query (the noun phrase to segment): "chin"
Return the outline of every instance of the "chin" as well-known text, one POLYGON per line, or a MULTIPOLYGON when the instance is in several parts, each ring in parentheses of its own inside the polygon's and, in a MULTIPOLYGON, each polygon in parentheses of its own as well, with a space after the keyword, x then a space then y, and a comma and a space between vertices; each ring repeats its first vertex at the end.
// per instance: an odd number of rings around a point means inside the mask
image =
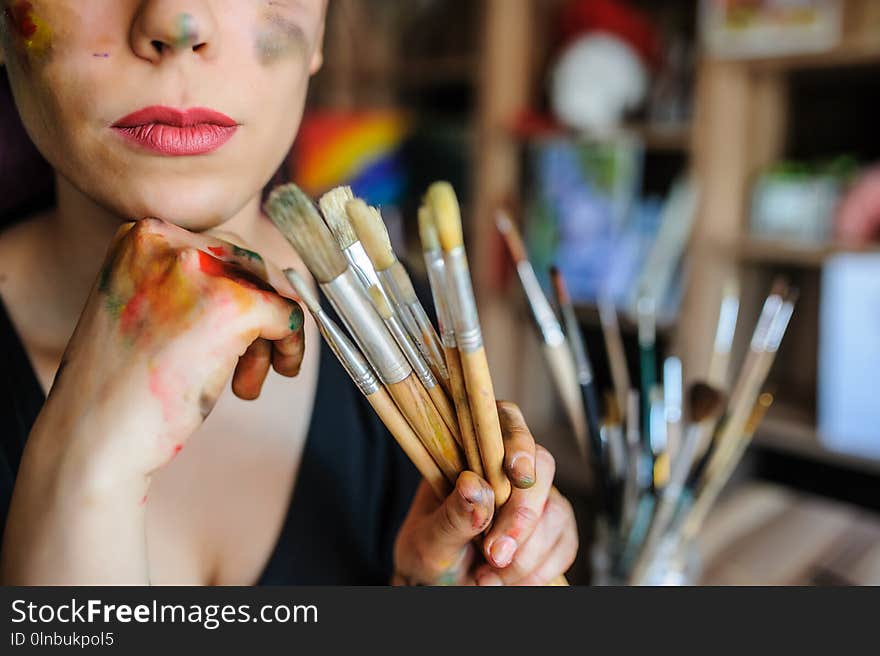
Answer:
POLYGON ((178 176, 172 176, 167 179, 153 181, 149 184, 140 185, 124 190, 115 190, 113 199, 107 204, 122 217, 132 220, 149 217, 157 218, 195 232, 208 230, 222 225, 235 216, 261 192, 241 188, 237 185, 219 183, 216 179, 200 182, 178 176))

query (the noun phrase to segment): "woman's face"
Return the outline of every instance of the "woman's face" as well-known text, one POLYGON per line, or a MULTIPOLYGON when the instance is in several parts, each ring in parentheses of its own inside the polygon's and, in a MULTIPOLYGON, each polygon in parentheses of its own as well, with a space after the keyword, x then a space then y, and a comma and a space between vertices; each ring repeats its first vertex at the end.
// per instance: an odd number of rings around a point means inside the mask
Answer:
POLYGON ((125 219, 155 216, 195 230, 207 229, 232 217, 259 193, 285 157, 299 126, 310 73, 319 67, 326 0, 0 0, 4 10, 0 40, 17 105, 32 140, 56 170, 82 192, 125 219))

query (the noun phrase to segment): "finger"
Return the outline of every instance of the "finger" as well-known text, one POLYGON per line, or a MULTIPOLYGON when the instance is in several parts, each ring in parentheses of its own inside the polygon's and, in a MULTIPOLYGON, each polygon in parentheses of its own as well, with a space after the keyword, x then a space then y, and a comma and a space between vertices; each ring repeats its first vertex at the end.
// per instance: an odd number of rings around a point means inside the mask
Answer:
POLYGON ((546 586, 568 571, 571 567, 576 557, 578 548, 578 539, 576 531, 567 529, 561 533, 558 540, 549 553, 532 573, 518 581, 516 585, 525 586, 546 586))
POLYGON ((494 495, 489 484, 472 472, 466 471, 458 477, 454 490, 433 512, 423 517, 414 530, 412 544, 408 550, 410 561, 407 571, 415 578, 422 581, 437 581, 454 574, 458 571, 464 571, 462 560, 471 540, 482 532, 492 519, 494 508, 494 495))
POLYGON ((542 566, 556 547, 564 532, 570 532, 577 543, 576 526, 572 509, 569 502, 554 488, 551 492, 539 523, 531 537, 521 545, 509 566, 496 570, 487 564, 476 573, 477 580, 488 570, 500 578, 503 585, 515 585, 528 578, 542 566))
POLYGON ((268 373, 272 351, 272 344, 264 339, 256 339, 247 349, 238 361, 232 379, 232 391, 240 398, 244 400, 253 400, 258 398, 263 383, 268 373))
POLYGON ((551 454, 539 445, 536 449, 536 483, 529 489, 514 489, 507 503, 500 509, 498 517, 484 541, 483 546, 487 561, 498 568, 507 567, 513 560, 520 546, 526 543, 538 524, 549 495, 555 471, 555 462, 551 454))
POLYGON ((280 374, 287 377, 294 377, 299 374, 305 351, 305 332, 302 328, 301 319, 298 328, 293 328, 297 323, 292 312, 291 317, 291 327, 294 331, 291 335, 281 340, 274 342, 272 356, 272 367, 280 374))
POLYGON ((514 486, 520 488, 528 488, 535 484, 535 442, 518 406, 510 402, 500 401, 497 403, 504 442, 505 450, 505 471, 514 486))

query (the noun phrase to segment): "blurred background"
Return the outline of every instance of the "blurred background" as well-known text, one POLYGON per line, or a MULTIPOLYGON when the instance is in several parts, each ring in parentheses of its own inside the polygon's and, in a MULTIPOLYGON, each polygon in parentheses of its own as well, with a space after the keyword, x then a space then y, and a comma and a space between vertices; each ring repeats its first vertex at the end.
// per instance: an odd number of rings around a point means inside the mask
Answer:
MULTIPOLYGON (((653 302, 658 380, 667 355, 680 357, 686 384, 707 378, 723 299, 732 297, 740 304, 727 385, 747 352, 753 326, 774 278, 782 273, 800 293, 794 315, 765 387, 776 398, 718 503, 714 505, 688 558, 696 562, 690 581, 711 584, 880 584, 880 409, 871 380, 880 369, 880 205, 880 132, 880 2, 861 0, 331 0, 323 69, 313 82, 307 115, 291 161, 295 180, 315 195, 343 182, 383 210, 396 245, 415 272, 423 271, 415 214, 428 183, 442 178, 454 183, 466 211, 467 242, 497 394, 520 403, 536 437, 557 455, 559 485, 576 504, 585 546, 592 540, 590 477, 560 407, 515 269, 495 227, 495 211, 504 206, 525 236, 529 257, 546 287, 548 266, 555 263, 566 277, 601 392, 613 389, 597 304, 603 296, 617 308, 631 381, 640 379, 637 301, 648 293, 653 302)), ((578 583, 591 580, 590 550, 586 546, 570 578, 578 583)))

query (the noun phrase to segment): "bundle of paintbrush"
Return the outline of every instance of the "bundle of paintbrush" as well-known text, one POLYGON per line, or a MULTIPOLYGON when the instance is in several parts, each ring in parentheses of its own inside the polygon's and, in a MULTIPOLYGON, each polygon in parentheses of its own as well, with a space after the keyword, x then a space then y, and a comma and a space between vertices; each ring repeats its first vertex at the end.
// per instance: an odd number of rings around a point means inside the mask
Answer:
POLYGON ((657 383, 655 302, 645 295, 638 302, 639 390, 632 390, 614 303, 602 298, 599 302, 600 317, 613 385, 603 419, 592 369, 577 317, 562 274, 554 268, 550 272, 561 320, 556 316, 537 279, 518 231, 506 213, 500 212, 496 223, 509 249, 544 348, 546 360, 579 447, 588 457, 599 501, 593 553, 595 581, 627 580, 637 583, 658 579, 656 570, 671 548, 693 537, 733 471, 773 398, 761 390, 792 314, 796 295, 779 281, 769 295, 755 329, 750 349, 728 401, 723 389, 738 313, 738 290, 728 283, 721 306, 710 368, 710 383, 693 384, 687 397, 690 423, 684 421, 683 371, 680 359, 671 356, 662 363, 662 384, 657 383))
MULTIPOLYGON (((266 204, 267 214, 297 251, 343 323, 347 333, 328 316, 306 282, 292 270, 285 273, 313 315, 326 341, 406 453, 440 498, 446 495, 461 472, 468 468, 484 477, 494 489, 496 507, 506 503, 512 488, 503 468, 504 445, 465 253, 459 205, 450 184, 436 182, 429 190, 419 214, 420 232, 440 329, 439 336, 418 298, 408 275, 393 251, 380 211, 353 197, 350 188, 338 188, 322 196, 318 207, 292 183, 275 189, 266 204)), ((566 585, 562 577, 554 583, 566 585)))
MULTIPOLYGON (((762 390, 792 315, 797 294, 780 280, 773 287, 765 302, 753 332, 748 352, 729 394, 706 383, 696 383, 690 388, 688 396, 690 423, 682 430, 680 404, 668 397, 676 398, 681 389, 680 365, 664 365, 664 387, 667 399, 664 404, 665 440, 661 456, 654 462, 665 462, 665 467, 654 467, 654 485, 652 490, 645 490, 639 503, 649 508, 641 518, 637 509, 634 521, 623 529, 624 546, 617 564, 617 574, 634 584, 662 582, 671 558, 697 535, 708 513, 742 457, 761 420, 773 401, 772 395, 762 390)), ((732 300, 727 294, 720 313, 718 333, 723 339, 716 339, 713 360, 726 359, 736 322, 736 310, 731 310, 732 300)), ((651 421, 650 440, 653 446, 658 430, 651 421)), ((726 371, 714 372, 716 381, 727 379, 726 371)))

